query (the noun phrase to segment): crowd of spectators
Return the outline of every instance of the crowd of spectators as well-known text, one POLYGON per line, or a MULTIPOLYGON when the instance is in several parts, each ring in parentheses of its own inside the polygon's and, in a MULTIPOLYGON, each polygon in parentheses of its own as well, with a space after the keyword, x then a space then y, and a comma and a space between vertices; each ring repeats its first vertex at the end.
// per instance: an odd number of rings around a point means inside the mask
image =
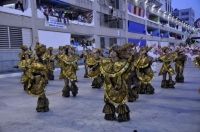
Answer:
POLYGON ((91 23, 93 18, 93 16, 92 11, 85 12, 69 10, 60 8, 54 8, 53 6, 49 6, 46 5, 42 6, 40 8, 46 18, 47 21, 49 21, 49 16, 56 17, 58 22, 63 22, 65 24, 69 24, 69 20, 74 21, 76 21, 86 23, 91 23))

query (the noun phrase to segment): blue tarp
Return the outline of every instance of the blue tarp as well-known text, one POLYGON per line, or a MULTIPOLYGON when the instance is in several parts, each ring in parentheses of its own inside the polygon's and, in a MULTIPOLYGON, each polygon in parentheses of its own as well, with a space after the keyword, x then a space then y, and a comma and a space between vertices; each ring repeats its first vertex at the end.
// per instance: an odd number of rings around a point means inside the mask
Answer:
POLYGON ((146 33, 145 30, 145 25, 144 24, 136 23, 138 22, 128 21, 128 32, 136 33, 141 34, 145 34, 146 33))
POLYGON ((152 32, 152 36, 156 36, 159 37, 160 35, 160 31, 159 30, 155 30, 152 32))

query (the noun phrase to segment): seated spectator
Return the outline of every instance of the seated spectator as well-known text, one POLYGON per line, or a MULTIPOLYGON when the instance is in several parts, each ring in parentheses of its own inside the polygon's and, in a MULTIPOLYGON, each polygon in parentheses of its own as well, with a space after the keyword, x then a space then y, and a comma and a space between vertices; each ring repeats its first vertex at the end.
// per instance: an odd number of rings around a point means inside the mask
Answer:
POLYGON ((23 4, 21 0, 18 0, 16 4, 15 5, 15 9, 20 9, 23 13, 24 11, 23 4))

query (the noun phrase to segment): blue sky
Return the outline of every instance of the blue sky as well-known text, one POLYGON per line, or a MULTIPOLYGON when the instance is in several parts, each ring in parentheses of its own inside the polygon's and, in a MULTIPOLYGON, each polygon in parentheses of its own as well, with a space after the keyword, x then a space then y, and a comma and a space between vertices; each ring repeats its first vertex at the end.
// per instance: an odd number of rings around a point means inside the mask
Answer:
POLYGON ((172 5, 173 9, 177 8, 178 9, 190 8, 190 7, 194 9, 195 13, 195 19, 196 19, 200 18, 200 0, 172 0, 172 5))

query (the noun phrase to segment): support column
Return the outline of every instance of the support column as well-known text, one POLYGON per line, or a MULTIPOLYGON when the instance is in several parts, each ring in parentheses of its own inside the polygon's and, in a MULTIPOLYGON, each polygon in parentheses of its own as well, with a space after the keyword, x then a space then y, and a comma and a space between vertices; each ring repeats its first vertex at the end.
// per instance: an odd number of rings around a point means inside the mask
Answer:
POLYGON ((147 2, 149 1, 145 1, 144 4, 144 9, 145 15, 144 13, 145 25, 145 38, 147 43, 147 2))
POLYGON ((31 4, 32 18, 32 33, 33 37, 32 40, 33 38, 32 43, 32 50, 35 46, 36 42, 39 42, 38 34, 37 19, 37 7, 36 0, 29 0, 30 4, 31 4))

